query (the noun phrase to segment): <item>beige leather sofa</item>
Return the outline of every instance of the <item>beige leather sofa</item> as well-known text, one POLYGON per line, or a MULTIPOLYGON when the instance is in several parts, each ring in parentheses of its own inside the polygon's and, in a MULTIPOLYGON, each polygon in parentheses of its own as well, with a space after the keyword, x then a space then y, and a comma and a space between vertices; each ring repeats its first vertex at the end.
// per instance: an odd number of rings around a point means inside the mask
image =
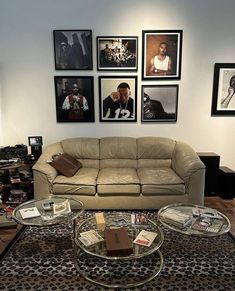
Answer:
POLYGON ((45 198, 54 195, 74 196, 84 203, 86 209, 157 209, 168 204, 180 202, 203 204, 204 198, 204 182, 205 168, 195 152, 190 146, 184 143, 167 138, 155 137, 143 137, 139 138, 123 137, 106 137, 104 138, 76 138, 66 139, 48 146, 46 148, 33 168, 34 176, 34 183, 35 199, 45 198), (72 177, 66 177, 58 173, 47 161, 51 159, 52 155, 65 152, 79 160, 82 164, 82 168, 72 177))

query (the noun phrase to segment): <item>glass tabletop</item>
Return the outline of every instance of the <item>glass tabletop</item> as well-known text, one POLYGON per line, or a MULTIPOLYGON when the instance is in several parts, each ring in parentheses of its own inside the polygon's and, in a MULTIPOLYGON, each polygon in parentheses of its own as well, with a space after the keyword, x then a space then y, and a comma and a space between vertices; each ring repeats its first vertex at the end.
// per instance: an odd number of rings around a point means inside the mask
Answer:
POLYGON ((46 226, 66 223, 70 222, 76 218, 81 214, 84 209, 82 202, 74 198, 60 197, 55 196, 47 199, 34 200, 30 200, 26 202, 21 204, 15 208, 12 214, 12 218, 17 222, 24 225, 39 226, 46 226), (67 213, 55 214, 54 215, 53 208, 49 210, 45 210, 45 205, 56 203, 57 204, 62 203, 67 200, 68 199, 69 204, 71 211, 67 213), (36 207, 40 215, 35 217, 27 218, 23 219, 22 217, 21 210, 29 209, 35 207, 36 207))
POLYGON ((168 205, 160 209, 158 212, 157 218, 160 223, 170 229, 187 235, 193 235, 205 237, 211 237, 224 234, 230 230, 231 226, 229 219, 225 215, 218 211, 214 209, 198 205, 192 204, 179 203, 175 204, 168 205), (172 210, 175 214, 174 210, 178 211, 184 215, 188 216, 190 218, 188 222, 185 226, 179 225, 172 221, 167 218, 166 213, 172 210), (206 215, 212 216, 207 218, 206 215))
POLYGON ((111 213, 105 213, 106 228, 117 228, 122 227, 126 228, 128 235, 132 242, 142 230, 150 231, 156 233, 157 235, 153 242, 149 247, 139 245, 133 243, 133 253, 129 255, 115 256, 111 256, 107 255, 106 245, 104 240, 100 242, 90 246, 85 246, 79 239, 80 233, 91 230, 96 230, 104 239, 104 230, 98 230, 96 224, 95 216, 87 219, 79 225, 75 227, 75 242, 77 246, 85 252, 91 255, 111 260, 126 260, 141 258, 149 255, 159 249, 163 242, 164 237, 162 230, 158 227, 156 223, 148 219, 146 224, 136 225, 131 223, 131 213, 117 212, 111 213))

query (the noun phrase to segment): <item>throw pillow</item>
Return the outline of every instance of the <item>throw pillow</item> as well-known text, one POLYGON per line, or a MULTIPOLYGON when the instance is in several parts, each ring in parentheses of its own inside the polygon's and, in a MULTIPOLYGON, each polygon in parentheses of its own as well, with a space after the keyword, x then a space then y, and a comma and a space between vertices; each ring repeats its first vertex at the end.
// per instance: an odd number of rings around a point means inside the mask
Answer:
POLYGON ((74 175, 82 166, 82 164, 77 160, 73 157, 67 154, 68 153, 62 153, 64 154, 54 155, 53 158, 52 162, 49 164, 53 167, 59 172, 65 176, 70 177, 74 175))

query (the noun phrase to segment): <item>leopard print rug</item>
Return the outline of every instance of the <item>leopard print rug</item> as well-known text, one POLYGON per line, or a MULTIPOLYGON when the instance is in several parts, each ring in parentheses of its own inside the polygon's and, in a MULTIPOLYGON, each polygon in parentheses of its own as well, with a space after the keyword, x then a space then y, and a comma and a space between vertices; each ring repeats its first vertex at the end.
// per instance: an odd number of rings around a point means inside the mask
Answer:
MULTIPOLYGON (((82 291, 114 290, 110 288, 101 287, 90 282, 80 276, 75 266, 75 255, 73 245, 73 227, 71 223, 68 225, 60 225, 49 227, 27 227, 19 239, 2 261, 0 264, 0 290, 15 290, 19 291, 32 290, 84 290, 82 291)), ((235 290, 235 241, 227 234, 218 237, 210 238, 201 238, 183 235, 163 228, 164 236, 164 241, 160 249, 164 259, 164 265, 159 275, 149 282, 139 287, 134 287, 124 290, 144 290, 148 291, 163 290, 179 291, 186 290, 196 291, 207 290, 229 291, 235 290)), ((109 273, 113 272, 113 278, 119 280, 125 276, 127 281, 135 275, 137 279, 148 275, 149 270, 154 270, 158 257, 157 252, 149 257, 142 260, 139 264, 135 266, 135 273, 131 272, 133 266, 129 263, 120 263, 118 267, 110 264, 106 267, 109 273)), ((104 269, 98 258, 86 257, 79 260, 79 267, 88 272, 90 276, 99 277, 104 269)), ((85 211, 81 219, 89 217, 93 212, 85 211)), ((149 218, 153 218, 154 212, 147 212, 149 218)))

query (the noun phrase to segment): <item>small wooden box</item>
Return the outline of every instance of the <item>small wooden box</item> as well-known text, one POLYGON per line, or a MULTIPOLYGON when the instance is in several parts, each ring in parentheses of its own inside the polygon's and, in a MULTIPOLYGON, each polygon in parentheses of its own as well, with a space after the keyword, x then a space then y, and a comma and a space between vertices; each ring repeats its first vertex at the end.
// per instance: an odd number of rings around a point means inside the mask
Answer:
POLYGON ((113 256, 117 256, 124 255, 124 256, 129 255, 133 253, 133 247, 132 242, 128 235, 126 228, 122 227, 115 229, 107 229, 106 227, 104 234, 105 241, 106 243, 107 255, 113 256))
POLYGON ((95 217, 98 231, 99 230, 104 230, 106 225, 106 224, 105 220, 104 215, 101 211, 100 213, 95 213, 95 217))

